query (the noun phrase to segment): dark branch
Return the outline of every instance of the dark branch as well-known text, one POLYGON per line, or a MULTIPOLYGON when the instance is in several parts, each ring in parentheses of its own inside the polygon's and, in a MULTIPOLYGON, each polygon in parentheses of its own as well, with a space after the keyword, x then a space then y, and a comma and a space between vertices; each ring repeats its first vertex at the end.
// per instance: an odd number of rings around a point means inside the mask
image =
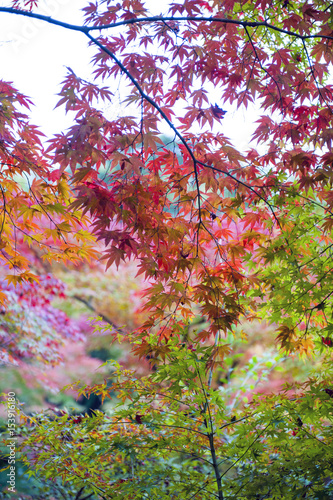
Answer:
POLYGON ((98 316, 102 318, 103 321, 107 323, 118 331, 118 332, 123 333, 123 330, 120 328, 107 317, 103 314, 99 312, 92 306, 90 302, 81 297, 77 295, 69 295, 69 298, 72 298, 84 304, 84 305, 98 316))
POLYGON ((109 24, 97 26, 88 26, 76 25, 56 20, 50 17, 35 13, 7 7, 0 7, 0 12, 2 12, 19 15, 41 20, 64 28, 80 32, 87 34, 91 31, 99 31, 127 25, 145 23, 173 21, 178 22, 182 21, 218 23, 223 24, 232 24, 244 27, 265 27, 271 30, 304 40, 316 38, 333 40, 333 36, 323 35, 319 33, 311 35, 301 35, 298 33, 293 31, 280 28, 264 21, 244 21, 226 18, 222 18, 209 16, 162 16, 164 15, 141 17, 129 19, 109 24))

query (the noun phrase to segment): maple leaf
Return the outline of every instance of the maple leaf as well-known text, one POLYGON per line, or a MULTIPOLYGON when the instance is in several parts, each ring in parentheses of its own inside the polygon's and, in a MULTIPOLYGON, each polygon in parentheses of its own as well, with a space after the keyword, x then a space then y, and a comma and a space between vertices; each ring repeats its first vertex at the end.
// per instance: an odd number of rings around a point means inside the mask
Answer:
POLYGON ((323 337, 322 335, 321 339, 323 344, 329 347, 332 347, 333 346, 333 342, 331 338, 329 337, 323 337))
POLYGON ((135 420, 139 425, 143 424, 143 419, 142 421, 143 416, 139 414, 136 414, 135 416, 135 420))
POLYGON ((329 388, 325 388, 324 390, 326 393, 327 394, 328 394, 330 398, 333 398, 333 389, 329 388))
POLYGON ((292 350, 294 346, 295 330, 293 327, 290 327, 286 325, 282 325, 282 326, 278 328, 277 332, 278 332, 276 339, 281 345, 281 347, 288 351, 288 350, 292 350))
POLYGON ((219 120, 223 119, 225 114, 228 112, 226 111, 221 108, 216 104, 215 105, 211 105, 211 111, 214 117, 219 120))

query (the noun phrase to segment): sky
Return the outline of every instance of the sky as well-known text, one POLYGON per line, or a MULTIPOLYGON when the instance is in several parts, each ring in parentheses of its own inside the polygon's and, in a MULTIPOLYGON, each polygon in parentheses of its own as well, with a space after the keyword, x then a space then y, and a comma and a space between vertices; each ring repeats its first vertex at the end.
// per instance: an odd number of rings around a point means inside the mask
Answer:
MULTIPOLYGON (((53 134, 66 130, 72 122, 72 115, 66 116, 61 108, 53 109, 60 98, 56 95, 60 90, 61 84, 67 72, 66 67, 70 67, 75 73, 81 77, 89 79, 91 66, 90 61, 93 50, 88 48, 87 39, 83 34, 71 31, 45 23, 20 16, 0 12, 0 56, 1 68, 0 79, 13 82, 15 87, 21 92, 31 98, 35 105, 32 110, 31 115, 33 123, 40 126, 42 131, 49 137, 53 134)), ((256 108, 237 111, 229 106, 224 106, 228 111, 223 121, 223 133, 232 139, 233 143, 239 148, 246 149, 253 129, 253 122, 257 115, 256 108)), ((42 0, 40 4, 39 13, 64 21, 75 24, 81 24, 82 16, 79 10, 89 1, 81 0, 42 0)), ((149 5, 153 14, 158 14, 166 5, 166 1, 161 0, 157 1, 149 0, 149 5)), ((219 93, 212 89, 211 102, 220 104, 219 93)), ((10 6, 10 0, 0 0, 0 6, 10 6)), ((163 132, 168 133, 165 128, 163 132)))
MULTIPOLYGON (((41 126, 43 131, 48 135, 67 127, 71 122, 71 118, 65 116, 62 110, 54 108, 59 99, 56 95, 60 90, 60 84, 66 74, 66 66, 71 67, 83 76, 88 73, 90 56, 87 46, 87 39, 83 34, 73 32, 39 21, 0 12, 0 43, 1 79, 13 82, 15 87, 21 92, 31 98, 35 105, 32 111, 32 119, 34 123, 41 126)), ((39 12, 66 21, 79 23, 81 16, 78 8, 82 5, 82 0, 45 0, 39 12)), ((9 1, 0 1, 0 6, 9 6, 9 1)))

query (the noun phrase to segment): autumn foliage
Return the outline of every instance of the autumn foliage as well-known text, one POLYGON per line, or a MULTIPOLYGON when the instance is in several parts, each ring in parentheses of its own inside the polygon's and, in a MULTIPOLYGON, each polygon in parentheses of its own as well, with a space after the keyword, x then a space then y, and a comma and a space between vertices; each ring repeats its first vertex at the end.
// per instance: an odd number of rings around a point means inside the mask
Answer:
MULTIPOLYGON (((326 0, 299 1, 187 0, 170 4, 164 15, 152 15, 140 0, 122 0, 117 5, 108 0, 91 2, 83 7, 84 24, 74 25, 37 14, 38 1, 14 1, 10 7, 0 7, 1 13, 39 18, 62 29, 80 31, 94 51, 89 82, 68 67, 57 104, 73 117, 72 127, 46 140, 28 120, 30 101, 7 82, 0 81, 0 230, 0 257, 5 271, 0 294, 5 319, 14 299, 24 311, 27 303, 26 293, 35 296, 28 308, 40 308, 54 330, 38 342, 27 332, 26 350, 48 360, 45 342, 60 342, 66 315, 53 318, 54 310, 47 300, 54 287, 48 285, 42 262, 62 262, 68 269, 99 257, 107 269, 133 261, 143 282, 140 324, 133 329, 109 323, 111 339, 129 347, 138 360, 151 363, 151 373, 143 375, 122 365, 111 364, 106 382, 78 387, 79 396, 97 394, 103 401, 118 396, 121 402, 108 413, 29 417, 22 414, 21 450, 31 473, 43 479, 50 499, 61 480, 79 498, 166 498, 199 499, 329 498, 332 493, 331 367, 333 286, 332 259, 333 193, 333 116, 332 112, 333 6, 326 0), (236 383, 232 373, 239 368, 237 349, 246 339, 246 325, 254 321, 270 323, 280 354, 245 360, 236 383), (300 382, 291 379, 283 389, 261 396, 256 380, 267 378, 278 363, 295 361, 299 357, 313 357, 313 372, 300 382), (254 113, 252 140, 245 149, 228 136, 228 117, 254 113), (120 113, 110 113, 110 107, 121 99, 120 113), (46 303, 40 301, 38 287, 44 287, 46 303)), ((1 330, 4 363, 22 357, 22 332, 11 337, 9 324, 1 330)), ((79 334, 70 326, 68 336, 79 334)))

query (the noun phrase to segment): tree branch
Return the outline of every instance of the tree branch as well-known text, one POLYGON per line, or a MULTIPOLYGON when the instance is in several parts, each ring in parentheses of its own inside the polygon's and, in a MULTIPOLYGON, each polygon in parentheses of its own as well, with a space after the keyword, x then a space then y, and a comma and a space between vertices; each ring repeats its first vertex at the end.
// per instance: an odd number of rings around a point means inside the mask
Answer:
POLYGON ((92 306, 90 302, 81 297, 77 295, 69 295, 68 297, 76 300, 81 302, 82 303, 89 309, 97 315, 102 318, 103 321, 107 323, 119 332, 124 333, 122 329, 120 328, 107 317, 103 314, 99 312, 92 306))
POLYGON ((278 27, 264 21, 244 21, 233 19, 208 16, 166 16, 160 15, 134 18, 104 25, 94 26, 89 26, 75 25, 51 18, 52 17, 8 7, 0 7, 0 12, 19 15, 36 19, 68 29, 86 34, 92 31, 101 31, 106 29, 110 29, 122 26, 134 24, 147 23, 173 21, 178 22, 182 21, 218 23, 223 24, 232 24, 244 27, 265 27, 271 30, 291 36, 302 40, 313 39, 317 38, 322 39, 333 40, 333 36, 323 35, 319 33, 311 35, 301 35, 296 32, 278 27))

